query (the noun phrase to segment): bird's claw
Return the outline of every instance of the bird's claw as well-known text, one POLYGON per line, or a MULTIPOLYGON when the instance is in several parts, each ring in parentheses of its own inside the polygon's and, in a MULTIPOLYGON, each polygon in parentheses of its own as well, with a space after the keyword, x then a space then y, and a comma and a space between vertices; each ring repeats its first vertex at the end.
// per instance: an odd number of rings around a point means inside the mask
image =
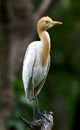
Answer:
POLYGON ((53 113, 51 111, 51 113, 49 111, 49 113, 45 111, 43 112, 39 112, 38 115, 39 115, 39 119, 35 120, 32 122, 27 121, 24 117, 20 116, 19 117, 29 128, 33 130, 38 129, 42 126, 44 126, 45 123, 46 125, 46 121, 48 123, 52 123, 50 119, 48 118, 50 115, 51 114, 53 117, 53 113), (49 116, 48 117, 48 115, 49 115, 49 116))
POLYGON ((27 121, 24 117, 20 116, 19 117, 29 128, 33 129, 33 130, 42 126, 43 125, 43 121, 41 119, 37 120, 36 120, 32 122, 27 121))

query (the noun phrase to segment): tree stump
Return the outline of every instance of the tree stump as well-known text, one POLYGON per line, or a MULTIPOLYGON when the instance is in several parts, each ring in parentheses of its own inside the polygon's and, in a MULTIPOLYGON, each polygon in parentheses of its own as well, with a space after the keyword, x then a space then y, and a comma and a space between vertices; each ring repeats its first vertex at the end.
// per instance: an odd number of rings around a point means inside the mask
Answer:
POLYGON ((34 121, 35 122, 30 122, 26 120, 26 119, 21 116, 18 117, 31 129, 29 130, 51 130, 53 125, 53 112, 48 112, 44 111, 43 114, 40 114, 40 118, 39 119, 34 121))

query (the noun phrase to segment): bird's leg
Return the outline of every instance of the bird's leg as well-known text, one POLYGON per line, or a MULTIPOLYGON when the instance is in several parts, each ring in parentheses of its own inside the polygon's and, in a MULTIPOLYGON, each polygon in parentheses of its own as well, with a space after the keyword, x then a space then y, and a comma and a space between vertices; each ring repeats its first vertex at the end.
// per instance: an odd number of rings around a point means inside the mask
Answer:
POLYGON ((40 110, 38 100, 37 95, 35 98, 36 104, 36 109, 38 118, 39 117, 41 117, 42 112, 40 110))
POLYGON ((35 97, 33 100, 33 122, 35 122, 36 118, 36 114, 35 103, 35 97))
MULTIPOLYGON (((37 96, 35 97, 36 105, 37 115, 41 120, 41 122, 43 117, 47 120, 49 121, 49 119, 47 119, 45 115, 44 116, 45 112, 41 112, 39 106, 38 100, 37 96)), ((42 123, 43 123, 43 122, 42 121, 42 123)))
POLYGON ((35 98, 36 104, 36 106, 37 114, 41 113, 40 112, 40 110, 38 100, 37 95, 35 98))
POLYGON ((37 116, 40 120, 43 116, 43 113, 41 111, 39 107, 38 99, 36 95, 35 99, 36 101, 36 106, 37 116))
POLYGON ((33 100, 33 121, 35 121, 40 114, 40 111, 38 101, 37 96, 35 96, 35 98, 33 100))

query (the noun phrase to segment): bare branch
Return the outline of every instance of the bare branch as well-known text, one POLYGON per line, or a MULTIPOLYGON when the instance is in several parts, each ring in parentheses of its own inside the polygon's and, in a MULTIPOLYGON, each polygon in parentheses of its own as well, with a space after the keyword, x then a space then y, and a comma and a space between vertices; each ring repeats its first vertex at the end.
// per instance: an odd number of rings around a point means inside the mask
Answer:
POLYGON ((37 19, 38 19, 42 16, 46 14, 51 7, 55 1, 56 0, 43 0, 43 1, 39 9, 38 9, 36 13, 34 13, 34 18, 37 19))

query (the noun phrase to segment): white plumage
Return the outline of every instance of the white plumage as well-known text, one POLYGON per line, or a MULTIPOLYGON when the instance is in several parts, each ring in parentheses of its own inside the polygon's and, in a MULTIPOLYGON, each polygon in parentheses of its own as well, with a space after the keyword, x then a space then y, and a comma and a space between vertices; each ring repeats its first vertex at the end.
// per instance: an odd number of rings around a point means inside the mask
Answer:
MULTIPOLYGON (((47 63, 44 67, 42 64, 41 53, 43 47, 43 43, 40 41, 35 41, 31 43, 28 47, 26 51, 23 63, 22 77, 24 85, 25 92, 28 99, 31 100, 36 97, 33 96, 37 96, 37 95, 40 91, 43 86, 48 73, 49 68, 50 64, 50 54, 48 57, 47 63)), ((46 31, 45 34, 46 32, 46 36, 48 36, 49 43, 50 45, 50 40, 48 35, 46 31)))
POLYGON ((47 76, 49 70, 50 64, 50 38, 48 32, 46 30, 50 28, 56 24, 62 24, 62 23, 57 21, 53 21, 52 19, 47 16, 48 17, 44 17, 39 20, 37 26, 37 30, 39 37, 41 41, 35 41, 30 44, 27 49, 25 55, 23 62, 22 74, 22 78, 24 86, 25 92, 26 95, 28 100, 30 101, 34 99, 39 93, 43 86, 47 76))

